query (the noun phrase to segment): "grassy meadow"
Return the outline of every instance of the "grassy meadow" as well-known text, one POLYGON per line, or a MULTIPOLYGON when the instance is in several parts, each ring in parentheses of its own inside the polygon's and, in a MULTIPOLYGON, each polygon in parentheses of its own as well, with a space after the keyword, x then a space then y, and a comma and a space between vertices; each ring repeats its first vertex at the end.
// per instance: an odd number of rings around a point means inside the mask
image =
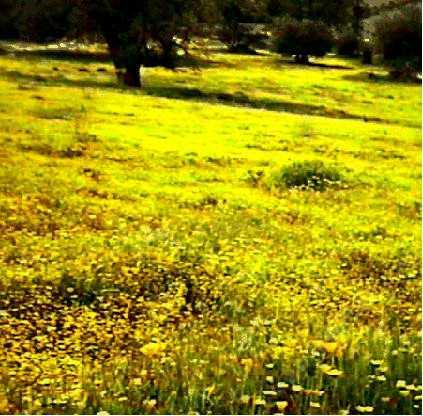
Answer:
POLYGON ((382 67, 364 67, 358 61, 329 57, 320 61, 324 66, 298 66, 267 52, 257 56, 231 55, 218 48, 194 49, 199 63, 174 70, 144 69, 144 87, 141 91, 118 88, 111 63, 100 54, 57 53, 52 50, 27 50, 5 43, 12 53, 0 56, 0 414, 67 414, 71 413, 166 414, 421 414, 421 86, 390 82, 382 67))

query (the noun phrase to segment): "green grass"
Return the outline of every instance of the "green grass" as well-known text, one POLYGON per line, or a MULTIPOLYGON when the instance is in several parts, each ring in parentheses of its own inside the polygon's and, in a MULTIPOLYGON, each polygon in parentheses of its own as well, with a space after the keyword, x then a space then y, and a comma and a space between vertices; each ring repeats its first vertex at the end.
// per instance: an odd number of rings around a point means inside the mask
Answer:
POLYGON ((111 64, 102 58, 20 51, 0 58, 0 290, 4 294, 0 300, 0 413, 189 413, 263 413, 324 414, 354 413, 421 414, 421 294, 420 290, 421 148, 420 86, 389 82, 381 69, 331 57, 321 62, 349 68, 300 67, 271 54, 251 57, 212 51, 203 56, 200 67, 180 70, 145 69, 145 87, 141 92, 117 87, 111 64), (342 179, 335 185, 317 189, 290 187, 287 181, 272 185, 279 173, 299 169, 308 161, 320 161, 342 179), (380 74, 376 80, 367 78, 368 71, 380 74))

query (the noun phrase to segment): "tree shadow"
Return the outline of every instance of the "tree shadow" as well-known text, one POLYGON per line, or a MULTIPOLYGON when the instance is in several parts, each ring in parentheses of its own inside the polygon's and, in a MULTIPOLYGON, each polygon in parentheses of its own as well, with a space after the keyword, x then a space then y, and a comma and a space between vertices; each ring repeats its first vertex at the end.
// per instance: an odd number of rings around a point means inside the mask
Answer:
POLYGON ((235 49, 229 48, 225 48, 217 49, 219 48, 214 48, 214 52, 222 54, 235 55, 242 55, 248 57, 261 56, 265 56, 265 54, 255 49, 251 48, 245 49, 239 48, 233 48, 235 49))
POLYGON ((413 79, 396 79, 392 77, 389 73, 383 74, 379 74, 371 72, 361 72, 359 73, 345 75, 341 78, 348 81, 357 81, 371 83, 401 84, 404 85, 417 86, 421 86, 422 80, 417 78, 413 79))
MULTIPOLYGON (((93 88, 116 89, 123 89, 113 81, 102 81, 95 79, 80 79, 76 80, 68 78, 59 72, 58 75, 51 75, 47 76, 36 74, 26 74, 16 70, 4 70, 0 69, 0 76, 12 82, 18 83, 37 83, 46 86, 64 86, 84 88, 93 88)), ((23 86, 19 85, 20 89, 27 89, 23 86)))
POLYGON ((15 50, 10 52, 15 58, 32 59, 44 59, 62 61, 71 61, 88 64, 95 63, 111 63, 111 59, 109 54, 105 52, 88 52, 76 50, 75 51, 63 49, 36 49, 32 50, 15 50))
POLYGON ((353 119, 374 122, 393 123, 393 121, 383 119, 375 117, 367 117, 360 115, 349 113, 343 110, 328 108, 323 105, 310 104, 277 100, 265 97, 255 98, 251 97, 240 91, 234 93, 230 93, 215 91, 204 91, 197 88, 173 85, 168 86, 160 85, 147 85, 141 90, 123 87, 112 81, 102 81, 95 79, 70 79, 61 74, 55 77, 30 74, 25 74, 15 70, 11 71, 0 69, 0 76, 14 82, 38 83, 47 86, 65 86, 83 88, 97 88, 113 90, 134 94, 145 94, 150 96, 183 100, 190 100, 198 102, 221 104, 238 107, 242 107, 303 115, 320 116, 338 119, 353 119))
POLYGON ((312 67, 328 69, 351 70, 355 69, 354 68, 354 67, 342 65, 337 65, 329 64, 314 62, 310 62, 302 64, 289 60, 281 60, 280 63, 282 64, 293 65, 299 67, 303 67, 307 68, 308 67, 312 67))
MULTIPOLYGON (((82 64, 113 64, 109 52, 90 52, 78 50, 60 49, 35 49, 33 50, 21 50, 7 51, 14 57, 29 60, 35 60, 44 59, 54 61, 64 61, 82 64)), ((188 55, 178 57, 175 63, 175 70, 183 68, 198 69, 212 67, 217 67, 226 65, 205 57, 201 57, 190 54, 188 55)), ((149 68, 158 66, 156 62, 152 60, 144 65, 144 66, 149 68)))
POLYGON ((179 57, 176 62, 175 69, 177 71, 185 68, 190 69, 194 69, 194 70, 198 69, 216 68, 220 67, 231 68, 236 66, 226 62, 217 61, 210 58, 206 56, 201 56, 190 54, 183 56, 179 57))
POLYGON ((177 99, 194 100, 202 102, 215 103, 240 107, 246 107, 256 109, 262 109, 270 111, 285 112, 302 115, 320 116, 341 119, 351 119, 362 120, 370 122, 384 122, 388 123, 390 121, 375 117, 368 117, 349 113, 343 110, 328 108, 323 105, 319 105, 302 103, 278 100, 274 100, 266 97, 253 98, 240 91, 233 93, 203 91, 197 88, 178 86, 168 86, 147 85, 144 90, 147 94, 153 96, 177 99))

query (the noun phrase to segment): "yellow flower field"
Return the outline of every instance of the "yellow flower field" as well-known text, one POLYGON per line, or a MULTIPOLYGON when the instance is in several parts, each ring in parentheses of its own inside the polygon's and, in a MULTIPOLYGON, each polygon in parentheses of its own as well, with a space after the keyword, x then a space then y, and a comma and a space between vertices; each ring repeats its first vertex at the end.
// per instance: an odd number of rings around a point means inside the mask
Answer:
POLYGON ((116 87, 112 65, 91 58, 76 60, 35 50, 16 52, 0 58, 0 414, 124 413, 135 414, 421 414, 421 139, 420 86, 385 80, 383 69, 364 67, 357 62, 330 57, 321 62, 345 66, 341 69, 294 66, 269 53, 257 56, 232 55, 213 50, 202 57, 201 67, 176 70, 145 69, 145 88, 139 92, 116 87), (369 80, 369 70, 380 76, 369 80))

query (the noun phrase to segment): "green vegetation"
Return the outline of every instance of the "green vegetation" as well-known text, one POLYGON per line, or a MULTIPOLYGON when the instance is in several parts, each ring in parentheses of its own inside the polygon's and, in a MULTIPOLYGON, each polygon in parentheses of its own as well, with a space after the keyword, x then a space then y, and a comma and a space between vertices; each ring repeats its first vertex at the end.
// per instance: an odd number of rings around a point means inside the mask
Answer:
POLYGON ((295 55, 296 63, 308 63, 310 54, 317 57, 322 57, 332 50, 334 41, 330 28, 322 22, 287 20, 281 24, 279 31, 276 36, 276 50, 281 53, 287 55, 295 55))
POLYGON ((323 66, 298 66, 271 53, 253 56, 223 54, 215 46, 206 53, 194 48, 201 67, 176 70, 146 69, 144 90, 122 89, 115 84, 113 65, 90 55, 31 50, 0 55, 0 358, 0 413, 108 413, 317 414, 421 414, 421 299, 420 295, 421 145, 420 86, 389 82, 385 71, 375 66, 373 80, 356 61, 330 57, 319 62, 323 66), (312 174, 341 184, 320 190, 291 187, 289 182, 307 171, 312 162, 312 174), (277 172, 282 172, 282 186, 269 186, 277 172))
POLYGON ((341 175, 336 167, 326 167, 320 160, 314 160, 301 163, 295 163, 284 168, 273 176, 273 182, 275 186, 285 186, 293 188, 310 188, 316 190, 323 190, 328 186, 330 186, 340 182, 341 175))
POLYGON ((376 31, 375 35, 376 47, 383 56, 385 63, 395 69, 392 74, 395 78, 416 78, 416 74, 421 72, 422 68, 422 55, 421 51, 422 37, 421 4, 414 4, 413 7, 406 8, 400 12, 392 13, 382 17, 376 22, 376 31))

